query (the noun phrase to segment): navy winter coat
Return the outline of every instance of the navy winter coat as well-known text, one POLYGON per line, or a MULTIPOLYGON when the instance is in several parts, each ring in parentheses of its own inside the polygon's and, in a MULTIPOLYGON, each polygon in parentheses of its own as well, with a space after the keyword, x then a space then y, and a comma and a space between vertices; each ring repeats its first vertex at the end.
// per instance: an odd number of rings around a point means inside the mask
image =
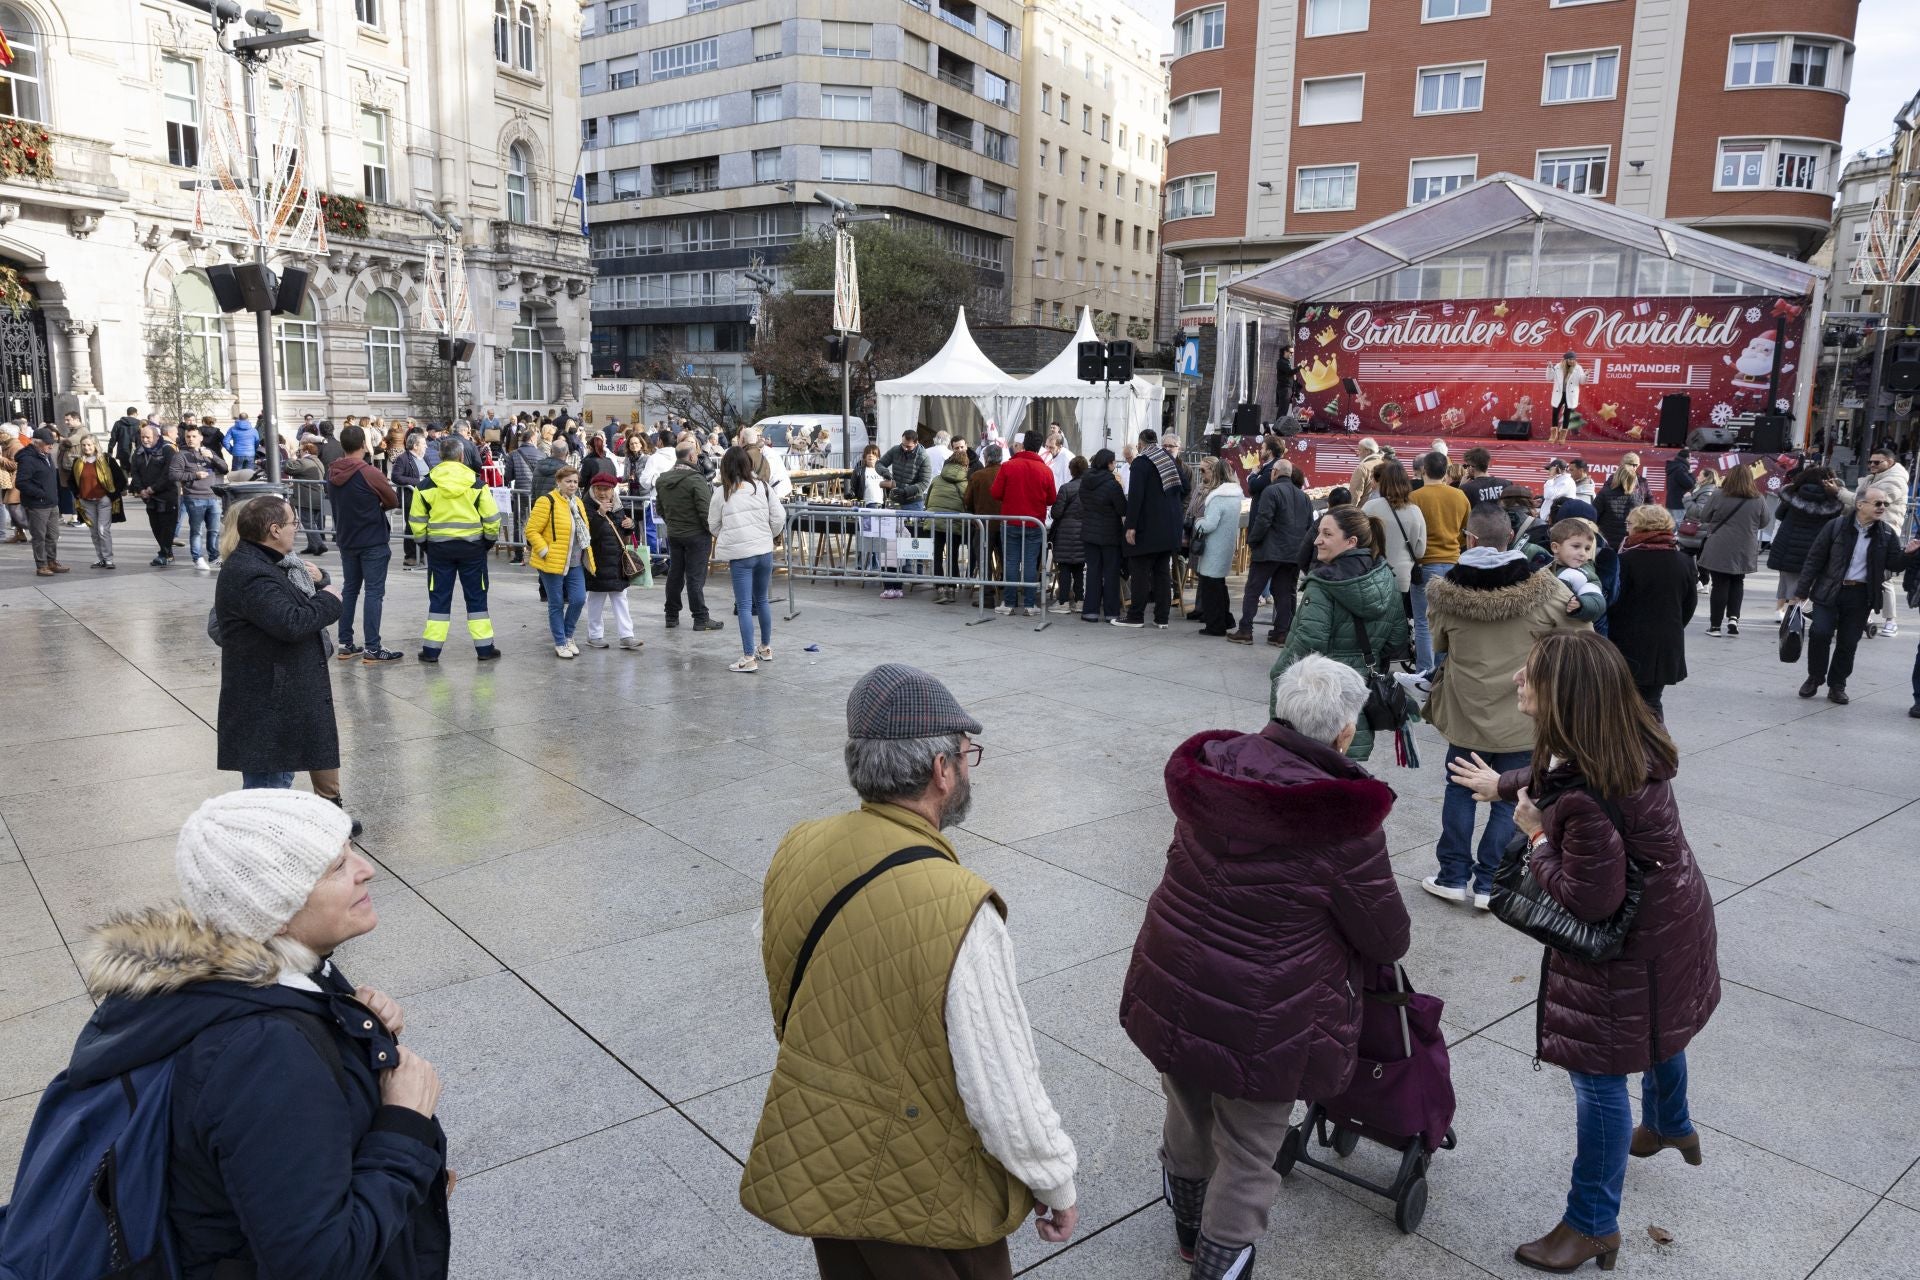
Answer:
POLYGON ((1143 453, 1131 462, 1127 490, 1127 528, 1134 533, 1134 541, 1126 546, 1125 554, 1129 556, 1172 553, 1180 548, 1183 535, 1185 487, 1178 484, 1170 491, 1164 486, 1159 470, 1152 459, 1143 453))
POLYGON ((324 590, 308 596, 295 588, 272 550, 243 539, 220 571, 214 603, 222 656, 216 768, 226 771, 267 772, 338 769, 340 756, 329 669, 322 631, 339 620, 343 602, 324 590))
POLYGON ((1846 509, 1838 495, 1828 493, 1819 479, 1802 479, 1799 483, 1782 490, 1777 510, 1778 524, 1765 564, 1771 569, 1798 574, 1804 567, 1808 552, 1821 528, 1846 509))
POLYGON ((1124 527, 1128 497, 1113 472, 1091 469, 1080 480, 1080 503, 1082 519, 1082 541, 1087 545, 1118 547, 1124 543, 1124 527))

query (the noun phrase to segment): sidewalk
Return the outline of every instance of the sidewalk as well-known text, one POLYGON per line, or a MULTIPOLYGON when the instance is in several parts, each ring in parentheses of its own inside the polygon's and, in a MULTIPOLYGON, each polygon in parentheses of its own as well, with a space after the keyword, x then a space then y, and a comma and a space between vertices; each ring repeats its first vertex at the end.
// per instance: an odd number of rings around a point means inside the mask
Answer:
MULTIPOLYGON (((971 613, 844 588, 804 587, 800 618, 775 624, 776 659, 755 677, 727 674, 738 634, 661 628, 661 590, 630 592, 644 650, 553 659, 531 574, 501 569, 492 590, 504 663, 479 666, 455 639, 440 666, 334 664, 346 794, 379 866, 380 929, 340 955, 345 972, 402 1000, 410 1044, 440 1068, 452 1166, 458 1278, 801 1277, 811 1253, 740 1210, 736 1188, 775 1053, 753 924, 766 863, 789 825, 854 804, 839 764, 847 688, 875 662, 904 658, 938 673, 986 727, 972 816, 955 843, 1005 897, 1046 1082, 1080 1151, 1081 1234, 1064 1250, 1018 1234, 1015 1265, 1045 1280, 1185 1277, 1157 1189, 1158 1081, 1116 1024, 1119 983, 1172 829, 1160 776, 1169 749, 1196 729, 1261 725, 1272 650, 1196 638, 1191 623, 1140 633, 1060 619, 1043 632, 1006 617, 969 629, 971 613)), ((1685 824, 1718 901, 1724 1003, 1688 1054, 1706 1164, 1635 1160, 1627 1175, 1622 1275, 1715 1280, 1908 1278, 1920 1246, 1920 723, 1905 718, 1919 619, 1863 645, 1850 708, 1797 699, 1763 616, 1736 640, 1704 639, 1704 611, 1689 635, 1691 679, 1668 693, 1685 824)), ((8 656, 0 753, 0 1163, 9 1179, 38 1091, 60 1067, 90 1009, 75 957, 91 923, 171 893, 173 833, 199 800, 238 781, 212 770, 219 656, 203 633, 214 575, 147 568, 131 521, 116 572, 93 571, 83 531, 61 579, 34 579, 26 546, 0 546, 0 651, 8 656)), ((1259 1257, 1259 1277, 1522 1277, 1511 1248, 1551 1227, 1562 1208, 1575 1128, 1566 1074, 1531 1066, 1538 948, 1496 923, 1418 892, 1438 830, 1441 744, 1422 729, 1422 770, 1373 764, 1400 796, 1387 830, 1416 934, 1409 975, 1448 1001, 1461 1146, 1434 1158, 1429 1213, 1416 1237, 1396 1232, 1387 1203, 1305 1171, 1287 1179, 1259 1257)), ((424 574, 390 575, 384 643, 412 654, 425 610, 424 574)), ((1388 1156, 1364 1145, 1350 1163, 1379 1177, 1388 1156)), ((715 616, 728 621, 727 586, 709 582, 715 616)), ((1755 575, 1748 594, 1770 601, 1772 576, 1755 575)))

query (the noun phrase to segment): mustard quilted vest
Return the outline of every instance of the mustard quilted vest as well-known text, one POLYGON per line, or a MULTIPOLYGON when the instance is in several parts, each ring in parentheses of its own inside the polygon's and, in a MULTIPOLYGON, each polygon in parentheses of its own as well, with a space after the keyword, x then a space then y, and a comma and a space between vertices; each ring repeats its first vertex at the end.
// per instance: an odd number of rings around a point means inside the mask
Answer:
POLYGON ((742 1182, 741 1201, 752 1214, 791 1234, 962 1249, 989 1244, 1009 1236, 1032 1209, 1031 1193, 984 1150, 958 1095, 943 1016, 949 976, 963 937, 983 904, 1005 911, 990 885, 958 864, 948 841, 919 816, 893 805, 868 805, 856 812, 799 825, 784 838, 765 879, 763 953, 776 1029, 787 1019, 778 1059, 742 1182), (819 912, 839 889, 892 852, 920 844, 946 854, 895 868, 870 883, 845 906, 815 949, 790 1018, 786 1007, 793 963, 819 912))

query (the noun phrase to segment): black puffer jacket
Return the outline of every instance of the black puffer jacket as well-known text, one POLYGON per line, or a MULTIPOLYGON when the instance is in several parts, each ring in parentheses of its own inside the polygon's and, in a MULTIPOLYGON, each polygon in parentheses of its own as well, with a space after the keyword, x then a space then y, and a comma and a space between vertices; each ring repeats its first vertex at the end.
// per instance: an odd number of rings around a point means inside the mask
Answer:
POLYGON ((1607 544, 1616 549, 1624 544, 1627 534, 1626 524, 1629 513, 1644 501, 1637 490, 1625 490, 1610 484, 1598 491, 1593 501, 1597 514, 1598 527, 1607 544))
POLYGON ((216 768, 225 771, 261 773, 338 769, 340 756, 328 658, 322 632, 340 619, 341 599, 322 590, 309 596, 293 587, 275 552, 259 544, 242 540, 220 571, 214 601, 222 655, 216 768))
POLYGON ((1085 476, 1069 480, 1059 491, 1051 510, 1054 561, 1061 564, 1077 565, 1086 563, 1084 532, 1084 517, 1081 496, 1085 476))
POLYGON ((1124 520, 1126 509, 1126 495, 1113 472, 1094 469, 1087 472, 1079 481, 1079 489, 1082 526, 1081 535, 1084 544, 1099 546, 1120 546, 1124 539, 1124 520))
POLYGON ((623 543, 622 531, 615 522, 620 519, 632 520, 617 507, 611 517, 599 510, 598 504, 590 499, 587 504, 590 543, 594 568, 586 577, 585 587, 587 591, 616 593, 625 589, 631 580, 621 572, 623 543))
POLYGON ((1249 526, 1248 539, 1251 561, 1287 563, 1296 557, 1314 524, 1312 500, 1287 477, 1271 483, 1261 491, 1249 526))
MULTIPOLYGON (((1849 512, 1831 520, 1817 533, 1801 572, 1796 598, 1811 599, 1816 604, 1833 605, 1844 585, 1861 530, 1853 513, 1849 512)), ((1920 559, 1905 555, 1901 541, 1883 522, 1876 521, 1868 526, 1867 534, 1872 540, 1867 554, 1865 583, 1875 610, 1879 607, 1881 589, 1887 576, 1920 559)))
POLYGON ((1808 552, 1820 529, 1845 509, 1840 497, 1828 493, 1820 479, 1804 478, 1791 488, 1781 491, 1777 510, 1778 524, 1766 561, 1767 567, 1779 571, 1798 573, 1805 567, 1808 552))

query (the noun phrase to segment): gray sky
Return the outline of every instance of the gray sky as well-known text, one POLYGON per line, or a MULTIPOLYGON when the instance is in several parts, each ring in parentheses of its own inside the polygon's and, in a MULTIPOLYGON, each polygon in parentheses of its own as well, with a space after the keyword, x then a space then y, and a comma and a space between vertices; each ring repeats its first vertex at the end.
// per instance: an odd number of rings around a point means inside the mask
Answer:
POLYGON ((1914 20, 1912 0, 1861 0, 1856 37, 1857 53, 1843 135, 1843 162, 1862 148, 1876 149, 1890 142, 1893 115, 1920 89, 1920 23, 1914 20))

